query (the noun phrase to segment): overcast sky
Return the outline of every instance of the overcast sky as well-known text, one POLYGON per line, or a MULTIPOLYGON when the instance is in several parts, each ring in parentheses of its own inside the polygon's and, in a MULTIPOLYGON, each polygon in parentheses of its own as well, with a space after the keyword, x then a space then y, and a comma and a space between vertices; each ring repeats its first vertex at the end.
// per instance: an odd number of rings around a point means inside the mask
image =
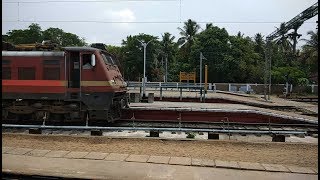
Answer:
MULTIPOLYGON (((275 30, 275 27, 279 27, 280 23, 288 21, 318 1, 314 0, 180 0, 99 0, 4 0, 2 2, 2 34, 14 29, 25 29, 33 22, 39 24, 44 30, 50 27, 62 28, 66 32, 70 32, 84 38, 89 43, 98 42, 102 42, 106 44, 119 45, 129 35, 136 35, 140 33, 144 33, 158 36, 161 40, 161 34, 168 31, 179 39, 179 32, 177 27, 183 27, 183 22, 190 18, 198 22, 203 29, 205 26, 206 22, 213 22, 214 25, 226 28, 229 34, 234 35, 240 30, 246 36, 252 37, 257 33, 261 33, 266 36, 275 30)), ((303 23, 298 32, 304 35, 300 38, 310 38, 305 34, 311 30, 316 31, 317 16, 303 23)), ((303 42, 301 41, 297 43, 299 47, 303 42)))

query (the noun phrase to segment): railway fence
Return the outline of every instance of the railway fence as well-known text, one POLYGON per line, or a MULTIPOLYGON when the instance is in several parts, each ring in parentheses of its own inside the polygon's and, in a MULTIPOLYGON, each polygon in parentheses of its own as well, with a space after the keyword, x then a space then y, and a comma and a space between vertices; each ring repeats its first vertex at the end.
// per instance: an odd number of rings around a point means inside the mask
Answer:
MULTIPOLYGON (((238 92, 247 93, 264 94, 264 84, 250 83, 207 83, 207 91, 221 91, 238 92)), ((200 91, 205 89, 205 83, 196 83, 174 82, 146 82, 146 88, 157 90, 178 90, 183 89, 181 90, 196 91, 200 91)), ((290 92, 295 93, 299 93, 318 94, 318 85, 314 84, 303 86, 295 86, 291 85, 289 86, 290 92)), ((273 94, 283 94, 286 84, 272 84, 271 89, 273 94)), ((128 84, 128 89, 137 89, 142 87, 142 82, 130 81, 126 83, 128 84)))

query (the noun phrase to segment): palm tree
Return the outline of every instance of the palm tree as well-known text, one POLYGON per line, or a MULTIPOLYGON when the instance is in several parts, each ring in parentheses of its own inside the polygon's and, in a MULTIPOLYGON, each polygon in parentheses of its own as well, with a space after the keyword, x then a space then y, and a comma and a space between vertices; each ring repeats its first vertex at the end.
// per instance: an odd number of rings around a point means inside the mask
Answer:
POLYGON ((184 22, 184 24, 183 28, 178 27, 178 28, 180 31, 179 35, 183 36, 178 39, 178 44, 182 45, 183 46, 187 45, 187 47, 191 47, 192 43, 193 44, 195 36, 200 28, 200 26, 194 21, 190 19, 189 18, 187 22, 184 22))
POLYGON ((302 64, 305 65, 309 66, 310 68, 311 73, 317 73, 318 71, 318 62, 317 64, 318 58, 318 31, 316 32, 310 31, 306 34, 310 35, 310 39, 309 40, 305 39, 301 39, 301 40, 306 42, 306 44, 302 46, 302 51, 301 56, 302 64))
POLYGON ((209 29, 213 27, 213 24, 211 23, 207 23, 206 25, 206 29, 209 29))
POLYGON ((307 43, 304 46, 304 47, 309 48, 310 48, 314 51, 312 52, 317 52, 318 50, 318 32, 308 31, 307 34, 308 35, 312 36, 310 38, 310 40, 305 39, 301 39, 307 43))
POLYGON ((256 35, 255 33, 254 40, 254 51, 260 56, 261 60, 264 59, 265 55, 265 43, 263 39, 263 35, 262 37, 261 33, 257 33, 256 35))
POLYGON ((174 52, 173 53, 175 44, 173 41, 175 38, 175 36, 170 36, 172 35, 168 32, 166 32, 162 35, 161 48, 162 54, 164 55, 166 59, 165 66, 165 73, 166 71, 165 75, 166 75, 165 81, 167 81, 168 67, 167 69, 168 65, 168 57, 169 59, 169 60, 173 58, 171 58, 174 52))
POLYGON ((162 50, 164 54, 169 55, 171 52, 172 54, 172 51, 174 44, 173 40, 175 39, 175 36, 170 36, 172 35, 168 32, 165 32, 162 36, 161 47, 162 45, 162 50))
POLYGON ((291 51, 292 47, 292 43, 288 40, 288 36, 286 34, 285 23, 281 23, 280 26, 280 28, 277 28, 280 34, 280 37, 277 41, 276 39, 276 44, 280 45, 280 48, 282 52, 287 52, 287 53, 291 51))

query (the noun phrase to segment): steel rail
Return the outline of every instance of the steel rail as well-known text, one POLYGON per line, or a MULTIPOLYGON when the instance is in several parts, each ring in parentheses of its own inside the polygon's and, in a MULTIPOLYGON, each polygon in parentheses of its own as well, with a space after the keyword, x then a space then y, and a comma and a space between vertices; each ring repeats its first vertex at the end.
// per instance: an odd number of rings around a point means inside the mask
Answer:
MULTIPOLYGON (((318 128, 318 124, 304 124, 290 123, 286 124, 282 123, 266 123, 242 122, 238 122, 230 121, 229 123, 230 125, 241 126, 265 126, 284 127, 303 127, 314 128, 318 128)), ((187 121, 182 123, 185 125, 194 125, 194 124, 206 126, 207 125, 211 125, 213 126, 218 125, 222 125, 226 122, 222 120, 219 122, 200 122, 202 123, 187 121)), ((156 123, 171 124, 169 125, 174 124, 178 125, 177 122, 169 122, 164 120, 161 122, 158 120, 154 121, 150 120, 147 120, 139 121, 139 119, 134 119, 134 122, 137 123, 156 123)), ((116 123, 132 123, 133 121, 133 119, 121 119, 115 122, 116 123)))
POLYGON ((171 131, 178 132, 176 131, 187 132, 203 132, 224 133, 237 133, 256 134, 307 134, 307 131, 300 131, 268 130, 242 130, 220 129, 206 129, 184 128, 163 128, 141 127, 112 127, 90 126, 58 126, 36 125, 22 125, 6 124, 2 124, 2 128, 29 128, 50 129, 59 129, 80 130, 116 130, 114 131, 121 130, 125 130, 146 131, 171 131))

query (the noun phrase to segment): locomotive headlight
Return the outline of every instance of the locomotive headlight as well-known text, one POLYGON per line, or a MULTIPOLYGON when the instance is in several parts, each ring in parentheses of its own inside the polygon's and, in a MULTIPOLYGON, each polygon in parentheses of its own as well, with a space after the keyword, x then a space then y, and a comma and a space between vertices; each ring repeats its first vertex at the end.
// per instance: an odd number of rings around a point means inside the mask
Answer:
POLYGON ((124 81, 123 84, 126 88, 127 84, 126 81, 125 83, 124 81))
POLYGON ((115 80, 112 80, 110 81, 113 86, 115 84, 115 80))

